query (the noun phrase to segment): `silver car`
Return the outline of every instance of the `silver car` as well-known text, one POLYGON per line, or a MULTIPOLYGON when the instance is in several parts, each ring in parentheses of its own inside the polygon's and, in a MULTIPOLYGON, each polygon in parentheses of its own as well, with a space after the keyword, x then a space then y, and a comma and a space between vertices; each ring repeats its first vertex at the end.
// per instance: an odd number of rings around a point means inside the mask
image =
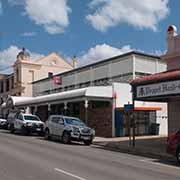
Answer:
POLYGON ((83 141, 85 145, 90 145, 92 142, 95 135, 95 131, 92 129, 86 126, 80 119, 73 117, 64 116, 60 115, 51 115, 46 123, 45 134, 45 139, 51 139, 51 137, 57 137, 65 143, 70 143, 71 140, 79 141, 83 141))

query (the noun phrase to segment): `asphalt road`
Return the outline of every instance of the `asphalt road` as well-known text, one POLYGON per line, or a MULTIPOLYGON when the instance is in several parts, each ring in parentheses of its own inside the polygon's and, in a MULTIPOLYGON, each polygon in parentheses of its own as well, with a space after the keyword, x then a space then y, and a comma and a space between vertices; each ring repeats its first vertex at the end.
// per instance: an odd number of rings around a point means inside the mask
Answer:
POLYGON ((7 131, 0 130, 0 180, 171 180, 180 180, 180 167, 175 166, 174 164, 163 162, 159 162, 155 160, 138 156, 130 155, 117 152, 113 152, 101 149, 96 146, 90 146, 90 147, 75 143, 70 145, 65 145, 59 142, 50 141, 46 141, 39 137, 35 136, 29 136, 13 135, 6 132, 7 131))

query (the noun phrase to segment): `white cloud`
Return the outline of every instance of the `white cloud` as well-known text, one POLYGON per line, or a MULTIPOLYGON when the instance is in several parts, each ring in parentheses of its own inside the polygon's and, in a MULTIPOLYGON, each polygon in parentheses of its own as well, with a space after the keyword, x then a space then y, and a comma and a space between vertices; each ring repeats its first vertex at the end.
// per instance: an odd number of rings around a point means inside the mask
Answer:
MULTIPOLYGON (((11 73, 12 71, 12 66, 16 60, 17 53, 18 54, 21 50, 20 48, 14 45, 11 45, 10 47, 2 51, 0 51, 0 73, 11 73)), ((28 50, 30 54, 32 59, 36 59, 42 57, 44 56, 42 55, 37 53, 31 52, 28 50)))
POLYGON ((20 14, 26 15, 33 21, 38 25, 40 25, 44 27, 46 31, 50 34, 56 34, 63 33, 65 29, 69 24, 69 16, 68 16, 71 11, 70 7, 67 4, 67 0, 43 0, 43 2, 40 0, 8 0, 11 5, 23 5, 24 7, 25 12, 24 12, 20 14))
POLYGON ((79 57, 78 58, 78 65, 83 66, 81 65, 86 65, 91 63, 100 61, 111 57, 116 56, 129 52, 133 50, 129 45, 124 46, 121 48, 117 48, 110 46, 106 44, 100 44, 102 45, 97 45, 94 47, 89 49, 88 52, 83 55, 79 57))
POLYGON ((107 31, 108 28, 118 25, 122 23, 127 23, 137 28, 141 29, 146 28, 151 29, 154 31, 158 30, 157 29, 158 23, 165 18, 169 13, 169 8, 168 6, 169 0, 142 0, 144 1, 136 0, 92 0, 90 4, 89 5, 90 8, 95 9, 95 13, 87 15, 86 18, 96 30, 103 32, 107 31))
POLYGON ((25 32, 21 34, 21 36, 28 37, 36 36, 38 34, 35 32, 25 32))

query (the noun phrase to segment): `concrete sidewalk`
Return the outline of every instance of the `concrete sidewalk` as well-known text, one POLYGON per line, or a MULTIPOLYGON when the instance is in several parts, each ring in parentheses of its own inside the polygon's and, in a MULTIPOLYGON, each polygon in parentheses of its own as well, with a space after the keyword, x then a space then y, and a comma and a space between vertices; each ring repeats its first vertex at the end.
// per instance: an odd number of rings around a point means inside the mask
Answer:
POLYGON ((93 145, 97 145, 101 148, 116 151, 133 154, 143 156, 152 158, 156 158, 166 160, 174 160, 174 157, 166 153, 166 149, 167 137, 163 136, 138 136, 140 137, 136 137, 135 146, 136 147, 133 147, 129 145, 129 137, 108 138, 95 137, 93 145))

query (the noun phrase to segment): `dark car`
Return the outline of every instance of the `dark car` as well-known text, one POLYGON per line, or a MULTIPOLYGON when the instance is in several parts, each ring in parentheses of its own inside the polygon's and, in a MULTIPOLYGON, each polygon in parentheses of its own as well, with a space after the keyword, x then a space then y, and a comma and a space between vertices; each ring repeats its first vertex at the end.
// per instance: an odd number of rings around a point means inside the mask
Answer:
POLYGON ((180 164, 180 128, 176 133, 172 134, 168 137, 167 144, 167 152, 170 154, 174 155, 176 158, 178 163, 180 164))

